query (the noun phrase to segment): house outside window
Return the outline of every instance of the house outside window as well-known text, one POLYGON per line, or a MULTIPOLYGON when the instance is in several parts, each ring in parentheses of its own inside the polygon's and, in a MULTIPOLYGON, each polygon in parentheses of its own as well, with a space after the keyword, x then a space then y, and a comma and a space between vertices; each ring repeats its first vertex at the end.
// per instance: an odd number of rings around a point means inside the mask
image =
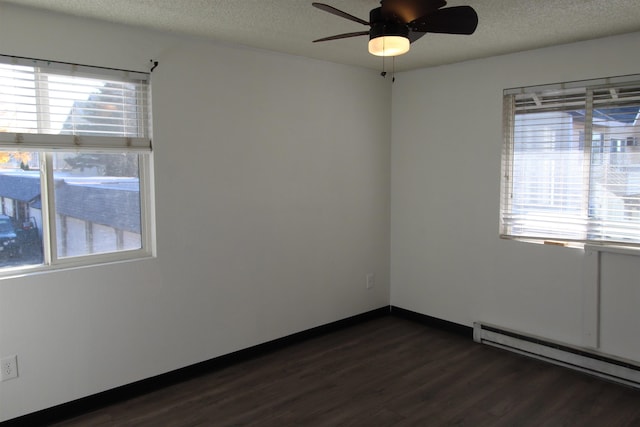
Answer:
POLYGON ((148 74, 0 56, 0 214, 10 218, 12 229, 4 237, 0 234, 0 274, 4 275, 28 269, 43 269, 69 265, 82 265, 151 256, 151 198, 149 185, 151 156, 149 94, 148 74), (2 242, 12 238, 17 242, 17 251, 4 251, 2 242))
POLYGON ((541 86, 510 89, 504 91, 504 141, 501 190, 500 233, 502 237, 541 242, 558 242, 570 245, 617 245, 640 246, 640 148, 637 142, 640 138, 640 75, 541 86))

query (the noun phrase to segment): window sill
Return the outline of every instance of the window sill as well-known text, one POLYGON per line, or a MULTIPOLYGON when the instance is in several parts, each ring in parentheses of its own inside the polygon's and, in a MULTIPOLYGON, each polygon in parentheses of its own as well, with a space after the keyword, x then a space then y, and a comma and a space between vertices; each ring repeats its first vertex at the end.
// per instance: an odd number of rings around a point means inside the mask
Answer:
POLYGON ((633 256, 640 256, 640 246, 608 245, 567 241, 560 241, 539 239, 523 238, 504 235, 499 236, 503 239, 536 244, 570 248, 575 249, 580 249, 586 252, 598 252, 619 254, 633 256))
POLYGON ((30 275, 45 274, 57 271, 96 267, 113 264, 142 261, 156 258, 154 254, 141 250, 127 256, 122 256, 122 252, 110 254, 92 255, 88 261, 87 257, 75 259, 71 259, 55 264, 45 264, 18 266, 4 269, 0 271, 0 281, 7 279, 13 279, 30 275))

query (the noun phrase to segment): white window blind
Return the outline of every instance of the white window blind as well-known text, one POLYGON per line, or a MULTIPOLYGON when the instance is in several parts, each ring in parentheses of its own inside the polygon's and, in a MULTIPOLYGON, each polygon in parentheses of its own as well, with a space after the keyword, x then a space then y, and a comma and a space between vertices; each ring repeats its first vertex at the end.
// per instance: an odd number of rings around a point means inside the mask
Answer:
POLYGON ((640 75, 504 90, 504 132, 503 169, 501 203, 501 237, 597 244, 640 245, 640 75))
POLYGON ((147 151, 151 150, 148 73, 116 70, 5 56, 0 56, 0 148, 23 151, 44 149, 83 150, 147 151))

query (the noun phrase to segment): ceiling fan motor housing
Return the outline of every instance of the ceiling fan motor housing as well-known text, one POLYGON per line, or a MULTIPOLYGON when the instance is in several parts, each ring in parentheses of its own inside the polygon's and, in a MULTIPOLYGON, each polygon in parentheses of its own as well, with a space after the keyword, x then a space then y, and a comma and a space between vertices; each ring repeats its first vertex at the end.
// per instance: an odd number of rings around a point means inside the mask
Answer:
POLYGON ((370 20, 369 20, 371 27, 369 34, 370 36, 370 40, 383 36, 398 36, 408 38, 409 30, 408 26, 405 24, 387 19, 382 15, 382 8, 378 7, 370 11, 370 20))

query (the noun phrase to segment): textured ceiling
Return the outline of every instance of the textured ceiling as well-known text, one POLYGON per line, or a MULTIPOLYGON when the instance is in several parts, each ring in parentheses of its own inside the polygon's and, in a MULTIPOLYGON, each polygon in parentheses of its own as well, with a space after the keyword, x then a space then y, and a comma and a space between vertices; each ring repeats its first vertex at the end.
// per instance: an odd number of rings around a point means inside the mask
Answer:
MULTIPOLYGON (((37 0, 0 0, 5 2, 119 23, 130 24, 149 28, 210 38, 215 40, 376 69, 380 69, 381 59, 367 53, 367 36, 312 44, 314 39, 341 33, 368 30, 365 26, 327 13, 312 7, 311 0, 37 0)), ((405 70, 450 63, 465 60, 636 31, 640 31, 640 4, 637 0, 450 0, 448 6, 471 5, 479 15, 478 29, 472 36, 429 34, 413 44, 409 53, 396 59, 396 70, 405 70)), ((380 4, 377 0, 322 0, 328 4, 368 21, 368 11, 380 4)))

